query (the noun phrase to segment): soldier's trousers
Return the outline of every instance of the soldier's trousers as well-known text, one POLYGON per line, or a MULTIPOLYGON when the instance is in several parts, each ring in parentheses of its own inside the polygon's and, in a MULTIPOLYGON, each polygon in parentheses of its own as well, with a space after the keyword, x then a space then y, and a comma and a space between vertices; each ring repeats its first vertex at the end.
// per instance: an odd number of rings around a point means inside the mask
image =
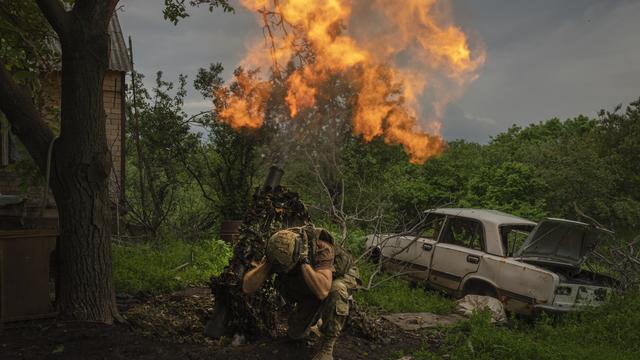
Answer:
POLYGON ((297 303, 295 308, 288 320, 288 334, 291 339, 300 339, 307 336, 312 326, 322 319, 322 324, 319 330, 327 337, 337 337, 342 329, 349 313, 349 297, 351 292, 357 288, 357 272, 351 272, 339 278, 333 280, 331 289, 328 295, 323 301, 313 297, 297 303))

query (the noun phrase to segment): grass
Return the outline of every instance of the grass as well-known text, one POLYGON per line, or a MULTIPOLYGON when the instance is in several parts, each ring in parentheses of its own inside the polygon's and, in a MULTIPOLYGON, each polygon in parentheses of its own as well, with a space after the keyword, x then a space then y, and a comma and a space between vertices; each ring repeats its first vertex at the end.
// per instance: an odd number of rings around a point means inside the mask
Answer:
POLYGON ((119 243, 113 245, 114 273, 116 291, 130 293, 145 292, 158 293, 176 290, 190 286, 207 286, 211 276, 220 273, 227 264, 232 254, 231 249, 226 243, 216 240, 203 241, 192 244, 175 240, 169 240, 154 244, 127 244, 119 243))
MULTIPOLYGON (((409 281, 398 277, 393 278, 388 274, 378 274, 372 283, 373 285, 370 290, 363 290, 356 292, 354 296, 357 302, 370 311, 391 312, 429 312, 439 314, 447 314, 452 312, 455 307, 455 303, 452 299, 433 291, 427 291, 421 287, 412 287, 409 281)), ((369 263, 363 263, 359 265, 360 272, 364 285, 368 284, 369 279, 374 270, 374 265, 369 263)))
POLYGON ((533 323, 514 320, 513 325, 509 328, 496 326, 490 323, 488 314, 477 313, 467 321, 448 329, 440 329, 444 337, 441 346, 433 351, 428 344, 413 354, 415 360, 449 359, 540 359, 544 360, 577 359, 637 359, 640 348, 640 314, 637 310, 640 305, 640 294, 628 294, 613 299, 608 305, 555 319, 541 317, 533 323))
MULTIPOLYGON (((114 262, 114 274, 117 292, 130 293, 144 292, 159 293, 176 290, 189 286, 206 286, 211 276, 220 273, 227 264, 232 253, 230 247, 223 242, 215 240, 191 243, 173 240, 152 244, 136 244, 118 243, 113 246, 114 262), (188 266, 180 267, 188 262, 188 266)), ((454 301, 436 292, 426 292, 423 288, 410 286, 409 282, 400 278, 392 278, 386 274, 381 274, 376 277, 372 290, 356 292, 355 299, 366 309, 377 312, 431 312, 439 314, 449 313, 454 309, 454 301)), ((374 264, 364 263, 358 266, 365 285, 373 272, 374 264)))

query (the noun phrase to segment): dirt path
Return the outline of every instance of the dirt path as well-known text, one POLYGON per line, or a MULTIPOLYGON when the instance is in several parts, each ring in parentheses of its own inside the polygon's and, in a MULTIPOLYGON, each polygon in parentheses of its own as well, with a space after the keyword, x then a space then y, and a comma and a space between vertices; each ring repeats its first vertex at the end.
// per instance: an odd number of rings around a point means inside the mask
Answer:
MULTIPOLYGON (((122 306, 122 312, 129 320, 129 324, 110 326, 98 324, 66 323, 52 320, 7 324, 0 332, 0 360, 35 359, 121 359, 125 360, 142 359, 156 360, 199 359, 228 359, 232 360, 273 359, 292 360, 309 359, 314 350, 314 345, 306 342, 294 343, 284 337, 275 339, 262 339, 238 346, 222 345, 204 339, 201 335, 203 325, 211 305, 210 297, 196 290, 157 297, 147 297, 142 300, 129 297, 122 306)), ((387 322, 384 336, 375 341, 359 336, 347 327, 339 340, 335 352, 335 358, 347 360, 362 359, 390 359, 401 351, 405 353, 418 348, 423 341, 422 333, 402 331, 387 322)))
MULTIPOLYGON (((25 359, 146 359, 153 360, 186 359, 230 359, 234 360, 265 359, 307 359, 313 351, 313 346, 306 343, 293 343, 285 339, 265 339, 249 344, 238 346, 220 346, 213 344, 181 344, 170 340, 142 335, 125 325, 109 326, 94 324, 63 323, 52 321, 22 323, 3 330, 0 334, 0 360, 25 359)), ((399 352, 417 348, 421 344, 420 334, 399 332, 393 334, 384 342, 376 343, 356 336, 347 331, 339 340, 335 354, 336 359, 388 359, 399 352)))

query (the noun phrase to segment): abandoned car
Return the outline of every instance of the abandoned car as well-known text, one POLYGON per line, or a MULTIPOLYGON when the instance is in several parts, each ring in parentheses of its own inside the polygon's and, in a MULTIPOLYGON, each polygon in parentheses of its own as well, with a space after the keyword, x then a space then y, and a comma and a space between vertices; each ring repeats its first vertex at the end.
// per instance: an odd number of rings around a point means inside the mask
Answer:
POLYGON ((387 270, 403 273, 417 280, 426 281, 427 285, 459 297, 469 294, 491 296, 499 299, 508 311, 521 314, 534 314, 542 311, 555 312, 565 312, 603 303, 607 298, 614 280, 606 276, 582 268, 584 261, 598 243, 613 235, 609 231, 581 222, 549 218, 538 223, 497 211, 490 210, 442 208, 427 211, 423 220, 411 231, 403 233, 367 236, 366 245, 373 258, 379 260, 387 270))

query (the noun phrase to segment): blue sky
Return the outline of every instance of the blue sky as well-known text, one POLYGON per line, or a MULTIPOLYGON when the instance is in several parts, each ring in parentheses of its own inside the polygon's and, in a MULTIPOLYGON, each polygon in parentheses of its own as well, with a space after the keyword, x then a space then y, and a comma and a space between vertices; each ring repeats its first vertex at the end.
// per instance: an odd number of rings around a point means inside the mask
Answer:
MULTIPOLYGON (((462 97, 450 105, 443 120, 442 135, 449 140, 460 138, 486 143, 492 136, 514 124, 524 125, 557 116, 563 119, 581 114, 594 115, 600 108, 611 109, 619 103, 625 104, 640 97, 640 1, 624 0, 453 0, 455 22, 469 34, 482 40, 486 46, 487 60, 476 81, 468 87, 462 97)), ((162 19, 162 0, 121 0, 119 16, 125 36, 133 37, 136 70, 145 74, 150 85, 156 71, 162 70, 168 79, 175 79, 180 72, 193 78, 198 68, 213 62, 222 62, 229 74, 244 54, 245 44, 262 33, 252 15, 237 5, 235 14, 210 13, 205 9, 195 9, 190 17, 175 26, 162 19)), ((186 106, 187 111, 194 112, 205 109, 210 105, 200 99, 196 91, 191 91, 186 106)))

